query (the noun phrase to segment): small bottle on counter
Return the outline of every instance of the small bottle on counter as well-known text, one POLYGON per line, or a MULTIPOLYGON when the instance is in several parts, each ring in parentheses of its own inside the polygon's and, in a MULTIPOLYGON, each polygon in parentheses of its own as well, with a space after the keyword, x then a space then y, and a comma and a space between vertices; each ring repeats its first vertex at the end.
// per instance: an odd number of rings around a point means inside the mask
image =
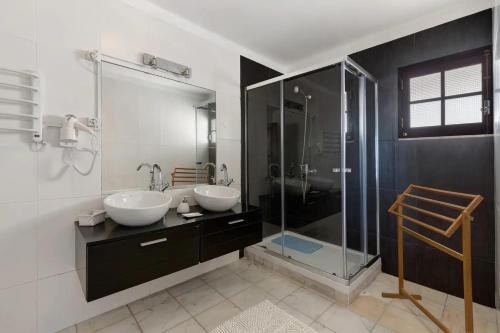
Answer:
POLYGON ((187 199, 187 195, 186 197, 185 195, 182 201, 178 206, 177 209, 177 213, 181 214, 188 213, 189 213, 190 209, 187 199))

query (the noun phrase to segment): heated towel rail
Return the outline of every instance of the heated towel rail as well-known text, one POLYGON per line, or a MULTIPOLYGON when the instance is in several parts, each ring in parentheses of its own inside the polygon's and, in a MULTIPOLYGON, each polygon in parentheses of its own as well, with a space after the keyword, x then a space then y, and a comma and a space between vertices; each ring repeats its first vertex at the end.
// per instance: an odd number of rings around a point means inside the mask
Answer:
POLYGON ((36 73, 0 67, 0 92, 7 90, 15 90, 20 92, 25 91, 29 92, 31 99, 21 98, 0 97, 0 105, 27 105, 31 110, 31 114, 23 114, 16 112, 5 112, 0 109, 0 118, 7 119, 29 120, 31 124, 31 127, 0 126, 0 132, 11 132, 28 133, 32 135, 34 145, 37 150, 43 145, 42 133, 43 129, 42 111, 39 102, 39 77, 36 73), (3 80, 9 76, 21 78, 27 78, 30 84, 20 84, 3 80))

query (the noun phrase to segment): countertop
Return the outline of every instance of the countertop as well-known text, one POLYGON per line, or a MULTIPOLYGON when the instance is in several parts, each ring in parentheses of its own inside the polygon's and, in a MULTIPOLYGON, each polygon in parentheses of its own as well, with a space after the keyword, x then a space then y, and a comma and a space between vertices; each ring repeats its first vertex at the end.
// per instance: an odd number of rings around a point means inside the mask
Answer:
POLYGON ((213 212, 207 211, 199 206, 190 206, 190 212, 201 212, 203 216, 187 219, 176 212, 176 208, 170 209, 162 220, 148 226, 138 227, 129 227, 120 225, 108 218, 102 223, 95 226, 80 226, 75 222, 76 231, 80 233, 85 243, 93 245, 110 241, 114 241, 142 234, 153 232, 162 231, 167 229, 180 227, 191 224, 203 222, 208 220, 230 216, 236 216, 254 212, 260 209, 252 206, 246 208, 239 204, 229 210, 224 212, 213 212))

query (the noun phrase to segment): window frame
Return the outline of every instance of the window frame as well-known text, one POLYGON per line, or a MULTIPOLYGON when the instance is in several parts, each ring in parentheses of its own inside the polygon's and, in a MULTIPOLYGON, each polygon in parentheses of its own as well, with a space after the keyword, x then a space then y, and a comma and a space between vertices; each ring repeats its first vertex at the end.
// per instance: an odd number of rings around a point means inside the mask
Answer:
POLYGON ((399 107, 398 118, 398 135, 399 139, 410 138, 467 135, 472 135, 491 134, 493 131, 492 120, 493 122, 493 110, 492 91, 493 87, 492 70, 492 57, 491 46, 481 48, 455 54, 436 59, 431 60, 400 68, 398 74, 399 107), (449 96, 445 96, 445 71, 451 70, 476 64, 481 63, 482 71, 482 108, 483 114, 481 123, 456 124, 445 125, 445 101, 448 99, 479 95, 477 92, 449 96), (441 78, 441 92, 440 97, 417 101, 422 102, 441 101, 441 125, 410 128, 410 79, 416 77, 427 75, 440 72, 441 78), (489 106, 487 112, 483 111, 486 102, 489 101, 489 106))

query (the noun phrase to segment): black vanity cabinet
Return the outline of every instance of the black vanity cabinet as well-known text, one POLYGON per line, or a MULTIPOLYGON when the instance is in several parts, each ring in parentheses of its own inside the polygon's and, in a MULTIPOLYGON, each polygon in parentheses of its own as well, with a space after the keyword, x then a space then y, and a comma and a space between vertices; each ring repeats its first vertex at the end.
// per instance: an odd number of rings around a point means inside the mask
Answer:
POLYGON ((189 267, 198 264, 199 260, 200 227, 198 223, 160 231, 153 231, 142 233, 121 239, 109 241, 83 244, 84 240, 80 239, 80 247, 82 262, 85 256, 85 264, 80 267, 77 261, 77 268, 81 280, 86 282, 82 284, 86 295, 87 301, 91 301, 189 267))
POLYGON ((91 301, 198 264, 262 241, 262 224, 260 210, 256 208, 244 209, 238 206, 229 211, 220 213, 203 212, 202 217, 187 220, 177 214, 174 209, 170 210, 163 220, 149 226, 132 228, 121 226, 109 219, 95 227, 81 227, 76 224, 76 268, 87 301, 91 301))

